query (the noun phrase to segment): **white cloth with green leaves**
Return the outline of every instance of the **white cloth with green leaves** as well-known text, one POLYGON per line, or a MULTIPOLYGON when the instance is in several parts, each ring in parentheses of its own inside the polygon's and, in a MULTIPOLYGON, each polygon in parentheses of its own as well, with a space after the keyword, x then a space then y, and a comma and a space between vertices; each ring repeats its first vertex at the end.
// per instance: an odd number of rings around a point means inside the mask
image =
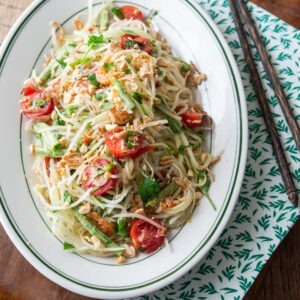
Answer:
MULTIPOLYGON (((203 9, 207 11, 226 39, 233 53, 241 74, 246 94, 249 123, 249 139, 248 156, 245 174, 240 195, 232 216, 221 236, 203 260, 179 280, 157 292, 136 299, 153 299, 164 300, 179 299, 183 300, 198 299, 242 299, 267 261, 281 241, 300 216, 300 211, 289 203, 281 177, 275 160, 259 106, 251 84, 248 71, 230 11, 227 0, 205 0, 198 2, 203 9)), ((300 31, 255 5, 248 3, 252 16, 255 21, 278 74, 288 100, 298 121, 300 122, 300 87, 299 83, 300 65, 300 31)), ((258 53, 254 51, 255 60, 260 69, 269 104, 271 108, 277 128, 293 173, 294 180, 299 192, 300 174, 300 156, 272 88, 262 67, 258 53)))

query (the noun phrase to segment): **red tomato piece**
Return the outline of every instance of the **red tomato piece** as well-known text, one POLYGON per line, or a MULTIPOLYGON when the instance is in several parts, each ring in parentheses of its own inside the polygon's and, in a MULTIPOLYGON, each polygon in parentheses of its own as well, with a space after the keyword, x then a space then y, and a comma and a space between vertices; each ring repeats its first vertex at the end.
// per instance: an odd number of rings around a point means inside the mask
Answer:
POLYGON ((147 146, 142 148, 136 153, 136 154, 132 156, 133 161, 134 160, 138 158, 144 154, 153 150, 154 148, 154 146, 150 145, 147 146))
POLYGON ((46 169, 48 176, 50 173, 50 157, 44 157, 44 161, 46 169))
POLYGON ((124 5, 119 8, 120 12, 123 14, 126 19, 132 19, 137 20, 144 21, 144 18, 142 13, 137 7, 128 5, 124 5))
POLYGON ((106 141, 105 139, 107 149, 109 150, 112 155, 118 158, 123 159, 127 158, 132 157, 137 153, 140 151, 142 144, 142 139, 140 134, 136 134, 129 137, 129 133, 132 133, 132 131, 128 131, 124 130, 121 126, 117 130, 109 132, 106 135, 106 141), (130 137, 130 141, 131 145, 129 146, 128 140, 130 137))
POLYGON ((152 48, 150 40, 146 38, 144 38, 140 36, 136 36, 128 34, 126 34, 122 36, 121 41, 121 45, 122 49, 131 49, 136 45, 138 46, 140 50, 144 51, 150 54, 152 52, 153 48, 152 48))
MULTIPOLYGON (((166 236, 166 231, 163 229, 161 229, 144 220, 138 219, 131 225, 130 232, 130 237, 136 249, 142 252, 149 253, 153 252, 159 248, 163 243, 166 236)), ((152 217, 152 220, 161 225, 161 222, 157 219, 152 217)))
POLYGON ((28 91, 24 91, 24 95, 25 95, 24 99, 22 99, 21 106, 22 112, 27 118, 32 119, 39 121, 45 121, 49 120, 52 112, 54 108, 54 102, 52 98, 43 96, 43 92, 41 91, 31 92, 30 90, 28 91), (25 92, 30 94, 26 96, 25 92))
POLYGON ((206 112, 202 110, 203 111, 196 111, 195 107, 191 106, 186 112, 181 115, 182 119, 182 121, 187 127, 192 128, 198 127, 202 125, 204 125, 203 122, 206 118, 209 118, 206 112))
MULTIPOLYGON (((83 187, 86 190, 93 188, 91 195, 96 196, 100 196, 106 193, 114 188, 118 179, 112 177, 106 178, 105 173, 101 173, 102 170, 109 165, 110 162, 108 160, 99 158, 95 160, 88 166, 84 169, 83 174, 81 180, 83 187)), ((110 175, 116 174, 116 168, 114 167, 108 171, 110 175)))
POLYGON ((28 96, 32 94, 37 92, 37 90, 30 85, 27 85, 22 91, 21 93, 25 96, 28 96))

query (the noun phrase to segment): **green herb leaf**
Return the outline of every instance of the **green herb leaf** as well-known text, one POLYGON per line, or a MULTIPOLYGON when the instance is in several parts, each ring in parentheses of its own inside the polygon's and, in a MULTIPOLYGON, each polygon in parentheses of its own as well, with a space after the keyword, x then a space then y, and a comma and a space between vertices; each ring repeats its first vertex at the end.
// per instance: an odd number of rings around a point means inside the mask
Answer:
POLYGON ((132 58, 128 56, 127 57, 126 55, 125 60, 129 65, 132 61, 132 58))
POLYGON ((182 124, 178 121, 168 116, 167 118, 168 122, 168 124, 173 132, 176 133, 180 133, 182 130, 182 124))
POLYGON ((96 75, 93 73, 92 73, 88 75, 88 80, 90 81, 91 85, 95 86, 95 87, 99 88, 99 86, 100 86, 98 81, 97 80, 96 75))
POLYGON ((180 145, 178 148, 178 154, 180 155, 184 155, 185 149, 188 149, 186 148, 190 147, 190 145, 184 146, 185 145, 180 145))
POLYGON ((31 101, 31 105, 37 107, 44 107, 48 104, 47 103, 45 100, 41 99, 34 99, 31 101))
POLYGON ((143 201, 147 201, 155 197, 160 190, 160 186, 159 184, 154 178, 150 177, 145 177, 140 184, 137 192, 141 197, 143 201))
POLYGON ((64 109, 64 114, 69 117, 71 117, 74 112, 78 109, 78 105, 71 105, 67 107, 64 109))
POLYGON ((156 67, 158 77, 159 76, 164 76, 164 72, 158 67, 156 67))
POLYGON ((101 33, 99 36, 93 35, 89 36, 88 42, 88 46, 94 45, 98 45, 102 43, 103 43, 104 39, 104 37, 101 33))
POLYGON ((107 72, 114 69, 115 67, 113 62, 107 62, 109 63, 104 63, 103 66, 105 68, 107 72))
POLYGON ((151 43, 151 47, 156 47, 156 40, 152 40, 151 43))
POLYGON ((193 149, 199 149, 201 147, 201 143, 196 143, 198 144, 193 145, 193 149))
POLYGON ((196 133, 202 140, 203 140, 205 136, 204 130, 202 130, 196 133))
POLYGON ((136 142, 136 136, 140 134, 134 131, 128 131, 126 137, 125 141, 128 148, 132 148, 136 146, 137 145, 136 142))
POLYGON ((112 15, 113 14, 119 18, 120 19, 124 19, 125 17, 123 13, 122 13, 118 7, 113 7, 111 11, 112 11, 112 15))
POLYGON ((133 99, 135 99, 138 103, 142 104, 142 94, 138 93, 139 92, 134 92, 132 95, 133 99))
POLYGON ((66 250, 75 249, 75 247, 73 245, 66 242, 64 242, 63 246, 63 250, 66 250))
POLYGON ((95 97, 98 101, 102 101, 106 99, 107 99, 107 95, 106 94, 102 92, 98 92, 95 96, 95 97))
POLYGON ((134 46, 138 44, 132 40, 133 39, 128 38, 125 43, 125 49, 130 49, 134 47, 134 46))
POLYGON ((119 219, 117 225, 117 230, 116 234, 125 238, 128 237, 128 226, 126 221, 123 217, 122 219, 119 219))
POLYGON ((62 69, 65 69, 66 65, 67 67, 67 62, 66 64, 65 59, 61 58, 63 59, 58 59, 56 60, 60 65, 62 69))
POLYGON ((65 125, 65 121, 61 119, 60 115, 58 114, 57 113, 55 120, 55 124, 57 125, 64 126, 65 125))

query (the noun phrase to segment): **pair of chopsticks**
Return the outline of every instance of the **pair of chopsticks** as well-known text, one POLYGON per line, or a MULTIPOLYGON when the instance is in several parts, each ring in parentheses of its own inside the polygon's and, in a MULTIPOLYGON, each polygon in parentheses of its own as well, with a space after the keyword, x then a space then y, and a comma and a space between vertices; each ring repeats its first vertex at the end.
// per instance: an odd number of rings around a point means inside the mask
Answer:
POLYGON ((244 1, 242 0, 228 0, 237 30, 241 45, 248 67, 254 88, 263 116, 266 126, 267 131, 268 131, 275 156, 288 197, 288 198, 293 205, 298 206, 298 195, 286 158, 283 147, 280 140, 267 100, 253 57, 244 29, 242 22, 243 21, 256 47, 269 80, 271 83, 286 120, 292 133, 294 140, 299 151, 300 151, 300 129, 289 105, 275 70, 271 63, 270 59, 257 30, 244 1))

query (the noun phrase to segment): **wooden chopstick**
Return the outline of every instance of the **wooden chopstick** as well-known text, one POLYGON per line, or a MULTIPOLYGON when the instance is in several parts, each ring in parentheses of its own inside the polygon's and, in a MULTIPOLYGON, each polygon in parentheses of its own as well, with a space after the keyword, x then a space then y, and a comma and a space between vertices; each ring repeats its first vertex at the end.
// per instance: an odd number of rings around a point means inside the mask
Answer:
POLYGON ((280 140, 272 114, 268 105, 267 99, 260 79, 259 74, 254 62, 253 55, 251 51, 250 46, 246 37, 236 3, 236 0, 229 0, 229 3, 238 34, 243 52, 245 57, 252 81, 255 92, 257 96, 258 100, 266 126, 267 131, 268 131, 275 156, 288 197, 291 203, 296 206, 298 205, 298 197, 297 190, 293 181, 285 155, 283 147, 280 140))
POLYGON ((300 153, 300 129, 299 125, 294 117, 283 90, 276 72, 271 62, 268 54, 265 48, 261 39, 258 31, 252 19, 245 3, 243 0, 237 0, 237 4, 246 27, 250 34, 258 52, 270 83, 271 83, 283 113, 291 131, 294 140, 300 153))

